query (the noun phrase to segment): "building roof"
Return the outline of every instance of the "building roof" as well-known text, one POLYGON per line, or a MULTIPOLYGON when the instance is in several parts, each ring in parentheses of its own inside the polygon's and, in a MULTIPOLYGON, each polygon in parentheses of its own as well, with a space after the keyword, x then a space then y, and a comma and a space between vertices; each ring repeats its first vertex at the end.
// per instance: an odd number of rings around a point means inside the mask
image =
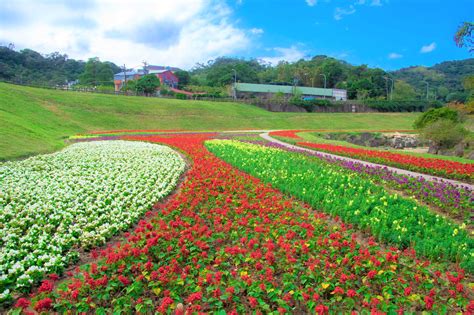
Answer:
POLYGON ((159 74, 170 71, 171 72, 173 71, 165 69, 163 70, 158 70, 148 69, 148 72, 151 74, 159 74))
POLYGON ((173 72, 181 70, 180 68, 167 66, 149 65, 147 66, 147 70, 165 70, 169 70, 173 72))
MULTIPOLYGON (((268 93, 275 93, 294 94, 295 90, 295 86, 285 85, 276 85, 262 84, 240 83, 236 83, 236 90, 240 92, 268 93)), ((317 88, 309 87, 303 87, 297 86, 296 89, 300 94, 306 95, 325 96, 332 97, 333 93, 332 89, 317 88)))

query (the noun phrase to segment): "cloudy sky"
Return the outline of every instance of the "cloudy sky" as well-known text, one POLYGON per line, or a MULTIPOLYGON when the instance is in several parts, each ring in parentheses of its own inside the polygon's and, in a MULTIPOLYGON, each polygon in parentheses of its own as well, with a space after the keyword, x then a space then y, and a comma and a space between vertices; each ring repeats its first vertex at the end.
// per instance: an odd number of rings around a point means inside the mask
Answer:
POLYGON ((262 59, 275 64, 280 60, 295 61, 302 58, 323 54, 342 59, 354 64, 367 64, 389 70, 412 65, 431 65, 445 60, 462 59, 472 57, 467 50, 454 46, 453 35, 461 21, 473 20, 474 0, 455 0, 451 1, 435 0, 68 0, 0 0, 0 45, 14 44, 16 49, 30 48, 43 53, 57 52, 65 53, 72 58, 85 60, 93 56, 129 67, 137 67, 144 61, 153 64, 177 66, 189 69, 197 63, 204 63, 219 56, 227 56, 262 59))

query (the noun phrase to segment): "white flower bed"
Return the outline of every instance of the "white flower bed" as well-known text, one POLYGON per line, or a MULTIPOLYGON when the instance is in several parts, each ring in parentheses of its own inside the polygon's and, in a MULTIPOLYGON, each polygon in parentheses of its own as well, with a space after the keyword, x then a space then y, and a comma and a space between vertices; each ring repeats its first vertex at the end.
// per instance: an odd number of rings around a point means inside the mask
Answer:
POLYGON ((34 157, 18 162, 8 162, 0 164, 0 300, 8 298, 11 291, 28 288, 45 274, 62 271, 65 266, 79 254, 73 249, 79 247, 88 248, 102 244, 119 231, 127 229, 157 202, 172 191, 185 168, 185 162, 176 152, 167 147, 149 143, 126 141, 100 141, 74 144, 57 153, 34 157))

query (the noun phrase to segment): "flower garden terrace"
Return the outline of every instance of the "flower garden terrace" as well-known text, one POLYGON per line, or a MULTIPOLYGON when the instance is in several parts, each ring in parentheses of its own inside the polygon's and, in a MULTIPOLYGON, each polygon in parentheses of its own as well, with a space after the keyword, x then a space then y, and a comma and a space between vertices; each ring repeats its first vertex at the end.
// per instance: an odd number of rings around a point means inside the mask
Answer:
MULTIPOLYGON (((370 149, 357 148, 349 146, 329 144, 327 143, 317 143, 305 141, 298 133, 311 131, 309 130, 283 130, 270 132, 270 136, 275 136, 282 140, 288 140, 299 146, 305 147, 323 152, 331 153, 336 155, 349 157, 367 161, 414 171, 426 174, 429 174, 446 178, 458 179, 462 181, 472 182, 474 177, 474 163, 464 163, 455 161, 451 161, 439 158, 415 156, 404 153, 395 153, 387 151, 370 149)), ((381 130, 380 132, 388 132, 381 130)))
POLYGON ((113 310, 125 312, 150 313, 186 313, 224 310, 230 313, 293 313, 364 312, 381 313, 433 311, 442 313, 463 311, 469 313, 473 311, 472 290, 468 284, 470 276, 454 264, 433 264, 416 256, 415 252, 409 247, 402 251, 394 247, 387 247, 361 236, 354 227, 334 217, 315 211, 305 204, 287 196, 256 178, 242 172, 205 150, 204 141, 213 138, 213 134, 163 136, 132 136, 125 139, 153 142, 170 145, 188 154, 193 163, 185 181, 174 196, 154 212, 149 212, 134 231, 126 234, 126 240, 91 253, 92 263, 77 267, 65 280, 57 282, 57 276, 49 276, 30 299, 19 299, 16 303, 17 311, 107 313, 113 310))

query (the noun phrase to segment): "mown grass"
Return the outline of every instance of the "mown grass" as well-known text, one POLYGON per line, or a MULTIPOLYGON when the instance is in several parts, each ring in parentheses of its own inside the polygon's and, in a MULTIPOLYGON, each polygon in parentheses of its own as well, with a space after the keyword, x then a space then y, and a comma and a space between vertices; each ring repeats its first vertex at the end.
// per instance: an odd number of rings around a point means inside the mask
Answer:
POLYGON ((387 129, 394 130, 411 129, 417 114, 405 113, 357 113, 272 113, 250 105, 226 102, 191 101, 138 97, 129 97, 42 89, 18 86, 0 82, 0 160, 19 158, 34 154, 55 151, 65 145, 64 139, 73 134, 94 131, 125 129, 171 129, 194 130, 231 130, 254 129, 318 129, 341 130, 364 129, 368 130, 387 129))

